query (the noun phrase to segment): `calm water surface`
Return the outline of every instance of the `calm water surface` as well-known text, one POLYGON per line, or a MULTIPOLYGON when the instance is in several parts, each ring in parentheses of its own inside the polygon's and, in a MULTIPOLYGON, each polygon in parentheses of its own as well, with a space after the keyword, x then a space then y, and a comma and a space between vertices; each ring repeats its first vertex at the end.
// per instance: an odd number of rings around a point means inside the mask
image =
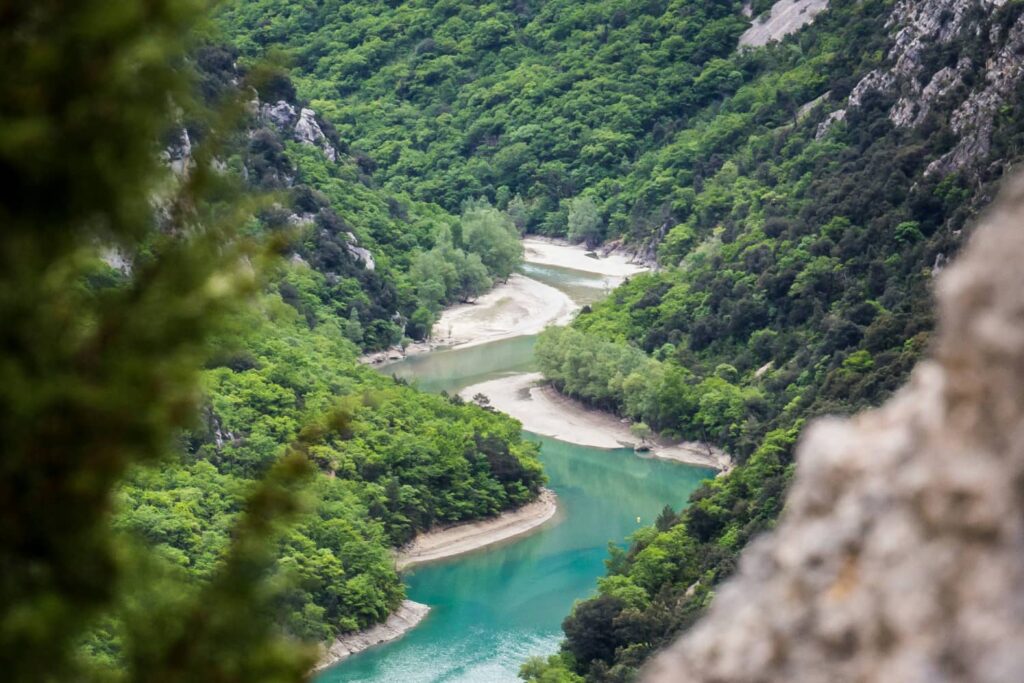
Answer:
MULTIPOLYGON (((317 683, 425 683, 430 682, 503 683, 517 681, 517 669, 528 656, 554 653, 561 638, 560 623, 575 601, 593 594, 596 578, 603 575, 608 541, 624 544, 626 537, 640 526, 650 524, 666 502, 678 508, 702 480, 714 474, 710 470, 637 457, 631 450, 601 450, 527 434, 541 445, 541 458, 559 501, 560 513, 546 528, 530 536, 463 557, 419 567, 406 576, 409 598, 433 607, 427 619, 401 639, 356 655, 318 676, 317 683)), ((533 337, 522 337, 457 351, 436 351, 390 365, 381 370, 415 380, 423 390, 451 392, 506 373, 532 370, 533 337)), ((571 270, 527 265, 526 274, 561 289, 583 304, 603 296, 601 278, 571 270)))

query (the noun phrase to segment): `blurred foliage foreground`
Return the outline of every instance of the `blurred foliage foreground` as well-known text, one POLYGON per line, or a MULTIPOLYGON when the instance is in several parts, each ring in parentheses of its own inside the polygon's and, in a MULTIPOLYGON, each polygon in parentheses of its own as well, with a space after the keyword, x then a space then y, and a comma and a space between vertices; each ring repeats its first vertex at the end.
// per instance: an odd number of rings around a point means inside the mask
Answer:
POLYGON ((255 284, 261 253, 234 236, 233 228, 247 213, 221 179, 207 171, 215 141, 207 141, 186 178, 171 178, 158 166, 155 142, 169 125, 168 116, 189 108, 179 64, 186 47, 184 39, 206 8, 196 0, 82 0, 75 2, 4 0, 0 3, 0 177, 0 345, 0 441, 0 666, 5 680, 285 681, 301 679, 315 654, 280 635, 272 620, 257 618, 269 605, 275 588, 265 581, 276 525, 301 507, 297 489, 308 468, 303 434, 248 497, 247 513, 238 518, 224 560, 206 584, 185 583, 173 572, 156 572, 150 553, 117 541, 109 525, 113 487, 132 465, 157 460, 197 411, 200 358, 218 322, 255 284), (119 673, 89 667, 75 656, 84 634, 108 613, 125 622, 124 666, 119 673), (132 270, 118 287, 96 287, 104 253, 130 254, 132 270))

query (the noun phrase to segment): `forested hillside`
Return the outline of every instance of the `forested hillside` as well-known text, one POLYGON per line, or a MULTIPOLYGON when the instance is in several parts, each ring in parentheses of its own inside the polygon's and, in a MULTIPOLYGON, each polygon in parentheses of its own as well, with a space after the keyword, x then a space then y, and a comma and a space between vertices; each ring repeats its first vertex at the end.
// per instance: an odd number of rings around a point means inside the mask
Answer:
MULTIPOLYGON (((287 75, 266 62, 247 70, 229 47, 208 43, 196 48, 182 69, 194 74, 201 112, 244 105, 223 139, 217 139, 213 165, 228 182, 237 181, 240 199, 213 198, 259 207, 242 232, 260 244, 273 246, 283 257, 259 263, 260 291, 250 304, 231 313, 205 347, 201 407, 168 463, 132 471, 118 490, 114 528, 123 541, 155 548, 159 562, 147 570, 163 577, 151 585, 135 587, 134 601, 160 600, 173 591, 193 591, 216 575, 253 489, 297 442, 318 471, 304 491, 310 511, 280 538, 271 582, 278 587, 270 615, 291 636, 318 643, 383 621, 405 597, 391 552, 430 527, 492 516, 535 499, 544 480, 535 445, 523 441, 517 421, 449 397, 427 395, 358 363, 360 351, 397 345, 417 322, 417 310, 433 273, 420 264, 442 250, 449 260, 463 245, 479 269, 474 290, 434 288, 419 321, 421 337, 429 332, 430 316, 447 302, 487 290, 493 277, 506 277, 521 257, 516 229, 508 218, 485 203, 469 207, 460 219, 433 205, 402 201, 371 186, 329 127, 299 103, 287 75), (410 284, 409 271, 426 271, 410 284)), ((203 144, 214 145, 209 116, 183 115, 169 130, 163 160, 179 182, 187 182, 208 163, 203 144)), ((101 298, 127 285, 157 247, 154 235, 139 249, 108 249, 89 276, 90 295, 101 298)), ((87 639, 84 650, 91 664, 117 671, 127 666, 122 617, 109 613, 87 639)))
POLYGON ((636 211, 637 193, 627 192, 622 182, 641 165, 651 165, 647 154, 669 143, 693 114, 745 81, 744 66, 726 60, 749 22, 740 15, 740 3, 729 0, 629 2, 621 0, 579 3, 566 0, 474 3, 416 1, 396 3, 296 3, 289 0, 256 0, 227 4, 220 13, 220 24, 245 55, 265 54, 270 48, 287 50, 298 89, 367 163, 382 186, 457 212, 464 201, 485 197, 511 212, 531 231, 561 236, 568 228, 569 200, 583 193, 596 198, 608 228, 599 227, 601 238, 648 230, 648 211, 658 210, 665 197, 636 211))
POLYGON ((580 604, 565 622, 565 652, 548 665, 535 661, 524 673, 529 679, 574 671, 593 681, 627 681, 649 654, 694 621, 713 597, 715 584, 730 573, 746 540, 774 524, 792 468, 792 447, 806 419, 826 413, 851 413, 880 402, 902 384, 929 341, 933 323, 931 279, 957 251, 1006 170, 1021 158, 1020 88, 1024 6, 965 2, 835 3, 812 26, 780 46, 731 58, 751 77, 659 152, 660 165, 642 183, 651 192, 660 173, 676 196, 657 251, 664 270, 636 278, 576 320, 571 329, 548 331, 537 347, 544 374, 567 393, 685 438, 716 441, 738 456, 741 467, 694 494, 681 516, 667 511, 656 527, 637 534, 628 553, 612 555, 598 597, 580 604))
POLYGON ((549 665, 533 662, 527 677, 585 675, 591 680, 627 680, 649 654, 699 614, 749 538, 774 523, 792 467, 792 447, 808 417, 874 406, 898 387, 927 344, 933 323, 930 290, 933 275, 957 252, 973 219, 1021 152, 1021 3, 982 0, 834 1, 810 26, 762 49, 737 49, 738 37, 771 3, 754 3, 749 20, 740 2, 527 2, 478 4, 435 2, 298 4, 284 0, 256 0, 227 5, 218 22, 244 56, 276 54, 290 65, 297 91, 325 116, 378 187, 453 211, 483 196, 524 230, 599 244, 617 239, 661 269, 633 279, 566 329, 547 332, 536 351, 546 376, 565 393, 675 436, 715 442, 733 452, 742 466, 699 491, 681 516, 667 509, 656 527, 637 534, 630 552, 613 556, 598 598, 582 603, 566 622, 566 651, 549 665))
MULTIPOLYGON (((244 99, 249 114, 238 128, 220 164, 239 174, 254 191, 276 199, 259 214, 260 230, 284 240, 284 252, 296 267, 284 274, 280 294, 306 317, 312 327, 323 314, 347 319, 344 335, 363 349, 376 350, 426 338, 443 305, 477 298, 497 280, 506 279, 522 258, 517 242, 519 231, 509 216, 482 200, 448 211, 435 203, 410 200, 406 194, 379 188, 371 175, 373 164, 349 145, 296 91, 289 75, 268 56, 244 61, 235 48, 214 41, 195 50, 194 63, 199 73, 198 90, 209 107, 228 98, 244 99)), ((204 132, 186 119, 181 130, 171 135, 165 156, 178 171, 188 166, 193 140, 202 140, 204 132)))

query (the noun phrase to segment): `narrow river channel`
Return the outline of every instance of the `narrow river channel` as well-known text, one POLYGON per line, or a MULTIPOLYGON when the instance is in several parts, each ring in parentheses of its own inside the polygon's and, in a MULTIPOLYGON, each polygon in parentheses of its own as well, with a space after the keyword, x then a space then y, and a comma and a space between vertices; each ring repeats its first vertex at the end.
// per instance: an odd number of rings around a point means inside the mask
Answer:
MULTIPOLYGON (((575 602, 594 593, 596 579, 604 574, 609 540, 624 546, 627 536, 642 525, 650 524, 666 503, 679 508, 701 481, 715 474, 709 469, 638 457, 629 449, 607 450, 579 446, 526 433, 541 445, 541 458, 560 504, 557 518, 532 535, 474 553, 415 568, 406 575, 409 599, 431 605, 431 612, 421 624, 399 640, 363 652, 318 675, 315 683, 421 683, 434 682, 511 683, 517 680, 518 666, 529 656, 554 653, 561 638, 560 624, 575 602)), ((462 388, 508 373, 532 371, 534 337, 518 337, 464 349, 435 351, 386 366, 382 371, 415 380, 423 390, 456 392, 462 388)), ((600 275, 527 263, 523 274, 563 291, 580 304, 590 303, 607 293, 600 275)))

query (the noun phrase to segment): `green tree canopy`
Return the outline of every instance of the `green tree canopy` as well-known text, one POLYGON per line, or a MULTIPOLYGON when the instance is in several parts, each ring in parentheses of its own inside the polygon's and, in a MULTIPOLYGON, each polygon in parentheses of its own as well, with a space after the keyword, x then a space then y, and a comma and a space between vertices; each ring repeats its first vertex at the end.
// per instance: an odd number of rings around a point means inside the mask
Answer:
POLYGON ((484 201, 468 203, 462 214, 461 223, 462 240, 467 251, 479 258, 493 277, 500 280, 506 280, 523 261, 523 248, 519 240, 519 233, 509 216, 484 201))

